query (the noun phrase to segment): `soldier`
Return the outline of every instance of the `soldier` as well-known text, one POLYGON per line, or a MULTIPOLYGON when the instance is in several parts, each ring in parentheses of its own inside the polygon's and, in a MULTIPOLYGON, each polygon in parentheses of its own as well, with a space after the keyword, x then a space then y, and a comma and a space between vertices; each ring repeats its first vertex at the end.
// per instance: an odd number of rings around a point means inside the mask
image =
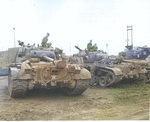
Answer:
POLYGON ((42 44, 41 42, 42 47, 46 47, 46 46, 48 39, 48 38, 50 34, 48 32, 45 37, 42 39, 42 44))

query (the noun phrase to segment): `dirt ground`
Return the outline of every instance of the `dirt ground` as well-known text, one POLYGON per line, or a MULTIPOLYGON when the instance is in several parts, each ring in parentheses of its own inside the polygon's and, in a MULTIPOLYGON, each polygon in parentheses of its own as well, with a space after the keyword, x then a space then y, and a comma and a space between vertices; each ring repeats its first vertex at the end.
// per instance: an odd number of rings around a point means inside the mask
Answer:
POLYGON ((127 85, 123 84, 116 85, 112 87, 106 88, 100 88, 99 86, 89 87, 82 95, 78 96, 67 96, 58 89, 49 90, 41 89, 37 89, 30 91, 28 91, 25 97, 21 99, 16 99, 10 98, 7 87, 7 77, 1 77, 0 80, 0 120, 148 120, 150 115, 149 114, 149 109, 150 104, 149 100, 150 90, 150 84, 137 83, 133 82, 133 83, 127 85))

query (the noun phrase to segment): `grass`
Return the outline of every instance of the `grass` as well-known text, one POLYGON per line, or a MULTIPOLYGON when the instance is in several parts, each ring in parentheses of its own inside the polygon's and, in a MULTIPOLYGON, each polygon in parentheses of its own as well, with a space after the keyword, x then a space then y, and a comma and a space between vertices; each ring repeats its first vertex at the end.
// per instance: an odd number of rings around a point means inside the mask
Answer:
POLYGON ((106 89, 111 89, 111 93, 113 97, 113 101, 110 106, 110 108, 104 109, 101 110, 101 113, 98 113, 94 115, 95 119, 100 120, 98 119, 105 120, 126 120, 148 120, 149 118, 149 111, 150 105, 149 107, 150 97, 150 83, 146 83, 139 81, 134 81, 130 80, 130 81, 125 80, 113 85, 106 89))
POLYGON ((150 98, 150 83, 144 83, 140 81, 139 81, 135 83, 135 81, 125 82, 127 81, 123 81, 119 83, 114 85, 115 86, 111 86, 110 89, 112 89, 112 93, 114 97, 116 103, 117 102, 119 104, 124 104, 122 105, 131 104, 133 103, 134 104, 144 101, 142 102, 146 101, 149 102, 150 98))

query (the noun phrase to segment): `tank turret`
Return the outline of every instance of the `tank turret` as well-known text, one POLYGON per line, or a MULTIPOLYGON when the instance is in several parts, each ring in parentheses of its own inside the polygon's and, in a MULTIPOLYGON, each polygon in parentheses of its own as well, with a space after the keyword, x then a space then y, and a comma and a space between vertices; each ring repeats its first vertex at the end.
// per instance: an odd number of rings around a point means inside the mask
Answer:
POLYGON ((55 53, 52 51, 38 50, 31 50, 30 53, 30 58, 38 58, 43 61, 54 61, 52 60, 56 59, 55 53))
POLYGON ((138 59, 145 60, 150 54, 150 47, 136 47, 138 48, 131 49, 126 51, 125 54, 126 52, 125 57, 127 59, 138 59))

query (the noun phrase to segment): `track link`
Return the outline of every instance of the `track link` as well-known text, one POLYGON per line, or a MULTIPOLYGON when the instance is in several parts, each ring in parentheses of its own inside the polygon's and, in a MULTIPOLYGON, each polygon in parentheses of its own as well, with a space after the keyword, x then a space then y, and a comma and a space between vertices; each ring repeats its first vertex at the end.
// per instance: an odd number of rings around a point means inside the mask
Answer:
POLYGON ((19 97, 23 97, 26 93, 27 89, 27 82, 25 81, 14 80, 13 82, 12 91, 11 97, 15 98, 19 97))
POLYGON ((76 81, 76 85, 74 89, 65 88, 63 89, 64 93, 66 93, 68 95, 79 95, 83 93, 89 86, 89 79, 81 79, 76 81))

